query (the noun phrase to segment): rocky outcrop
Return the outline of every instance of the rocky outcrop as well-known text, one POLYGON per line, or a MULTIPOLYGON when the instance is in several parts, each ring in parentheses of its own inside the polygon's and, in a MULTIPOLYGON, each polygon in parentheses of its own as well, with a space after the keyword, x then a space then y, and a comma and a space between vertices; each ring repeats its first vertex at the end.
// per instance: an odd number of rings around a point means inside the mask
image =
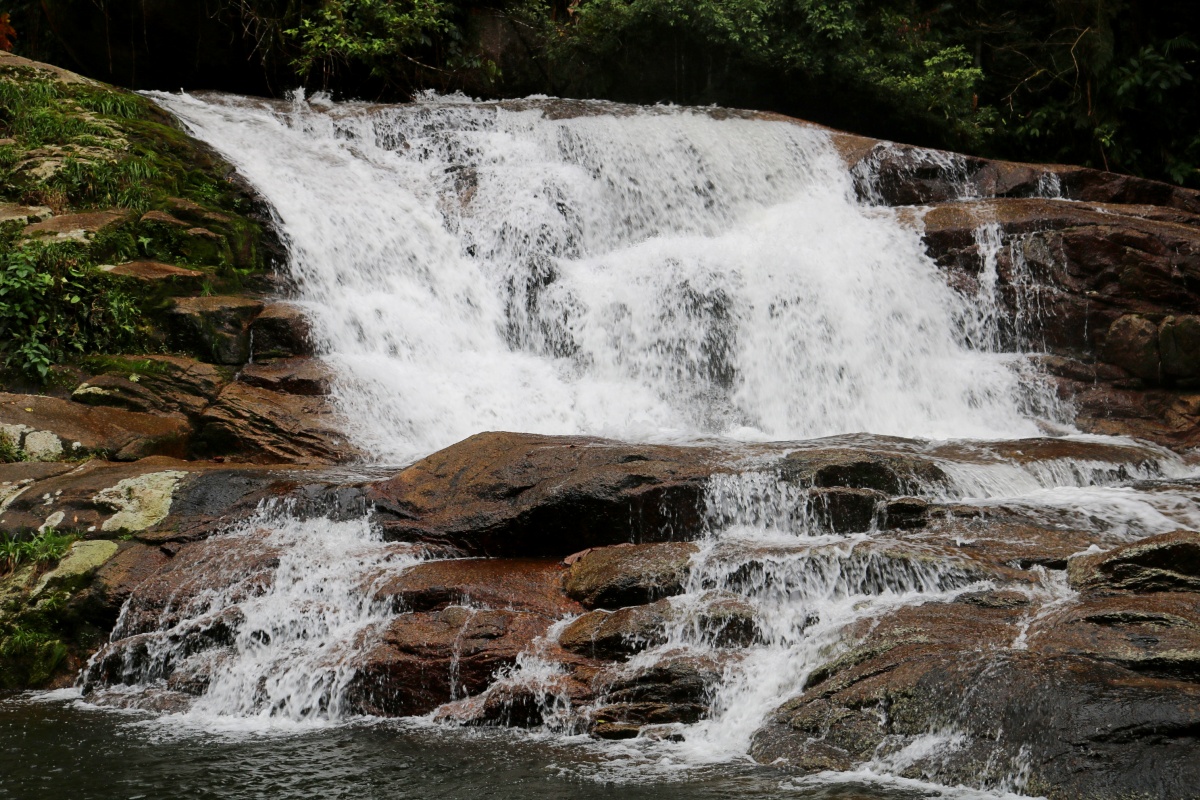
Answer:
POLYGON ((1082 555, 1071 559, 1066 566, 1071 588, 1084 592, 1200 592, 1200 534, 1190 531, 1179 531, 1151 537, 1101 553, 1082 555))
POLYGON ((808 771, 839 770, 893 753, 931 731, 952 730, 965 737, 961 744, 928 760, 910 759, 900 774, 950 783, 996 784, 1023 769, 1023 792, 1054 797, 1186 797, 1197 777, 1194 737, 1200 693, 1195 682, 1196 596, 1090 601, 1031 621, 1028 598, 994 594, 905 609, 880 620, 846 653, 812 675, 805 693, 783 705, 756 738, 752 751, 756 759, 808 771), (1143 769, 1148 761, 1160 765, 1153 773, 1143 769))
POLYGON ((426 458, 387 481, 372 485, 369 497, 381 514, 384 534, 394 539, 437 542, 471 555, 565 556, 582 548, 626 542, 649 542, 692 537, 701 529, 700 511, 707 477, 721 468, 713 451, 703 448, 637 446, 587 437, 553 437, 514 433, 482 433, 426 458))

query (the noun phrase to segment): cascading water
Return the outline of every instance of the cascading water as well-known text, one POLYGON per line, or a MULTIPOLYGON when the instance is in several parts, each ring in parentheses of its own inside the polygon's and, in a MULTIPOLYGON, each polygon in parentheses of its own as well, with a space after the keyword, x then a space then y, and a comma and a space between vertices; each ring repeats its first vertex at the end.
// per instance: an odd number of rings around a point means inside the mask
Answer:
POLYGON ((850 175, 823 131, 797 125, 666 109, 628 110, 587 103, 574 118, 554 119, 532 101, 524 110, 443 99, 396 107, 255 104, 231 99, 155 96, 233 161, 270 200, 287 235, 300 300, 313 316, 322 355, 339 371, 336 399, 363 447, 383 459, 404 460, 489 429, 598 434, 627 439, 721 436, 770 440, 800 439, 854 431, 939 438, 1036 435, 1039 429, 1019 407, 1023 389, 1007 355, 969 345, 970 334, 996 322, 946 285, 913 229, 901 225, 893 212, 857 203, 850 175))
MULTIPOLYGON (((1177 528, 1200 529, 1200 496, 1165 484, 1149 492, 1130 485, 1190 476, 1194 471, 1167 450, 1127 441, 1070 436, 1094 456, 1046 454, 995 441, 1069 430, 1058 404, 1023 354, 1001 351, 1031 344, 1036 296, 1008 320, 997 296, 998 227, 982 225, 977 237, 983 265, 976 293, 949 289, 914 232, 894 211, 856 201, 854 182, 824 132, 800 125, 688 110, 529 101, 495 105, 435 97, 402 107, 158 95, 154 97, 230 159, 272 204, 287 240, 298 300, 311 316, 321 356, 336 369, 335 399, 359 445, 383 462, 403 462, 487 429, 596 434, 627 440, 796 440, 858 432, 919 438, 841 437, 820 447, 876 447, 933 462, 940 479, 913 477, 903 491, 929 501, 1011 510, 1090 532, 1104 545, 1177 528)), ((710 480, 706 500, 707 530, 662 642, 631 658, 632 672, 682 653, 715 657, 723 649, 705 615, 715 599, 734 597, 752 608, 757 637, 712 691, 708 718, 687 727, 683 743, 655 742, 689 763, 727 761, 744 755, 763 720, 841 650, 846 627, 907 605, 945 601, 994 584, 954 558, 896 558, 882 550, 879 513, 868 531, 838 534, 818 512, 812 485, 781 480, 775 453, 750 469, 710 480)), ((371 581, 417 562, 414 555, 379 542, 368 525, 268 516, 227 535, 268 560, 264 589, 249 578, 205 594, 198 606, 137 614, 137 597, 89 673, 110 683, 147 684, 164 676, 203 687, 192 713, 295 719, 337 719, 356 653, 395 612, 369 600, 371 581), (194 647, 196 631, 225 638, 219 655, 194 647)), ((577 733, 581 716, 554 688, 563 671, 546 655, 569 620, 562 620, 517 660, 495 685, 536 689, 546 729, 577 733)), ((898 772, 957 740, 952 729, 882 750, 862 768, 869 774, 898 772)), ((1070 601, 1064 581, 1035 570, 1019 590, 1049 603, 1070 601)), ((1022 764, 1006 762, 979 782, 1003 791, 1022 788, 1022 764)), ((202 563, 195 579, 212 579, 202 563)))

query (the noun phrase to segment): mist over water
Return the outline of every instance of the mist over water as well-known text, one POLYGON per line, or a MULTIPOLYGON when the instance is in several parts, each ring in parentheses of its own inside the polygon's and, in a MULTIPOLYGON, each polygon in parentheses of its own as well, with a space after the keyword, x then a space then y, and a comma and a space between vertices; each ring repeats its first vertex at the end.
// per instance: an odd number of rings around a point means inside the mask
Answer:
POLYGON ((785 122, 713 117, 700 111, 581 105, 580 115, 556 120, 552 100, 507 106, 438 98, 403 106, 266 103, 232 97, 154 96, 227 157, 272 203, 286 232, 300 301, 313 318, 321 354, 339 371, 335 397, 360 445, 385 461, 405 460, 443 447, 481 430, 595 434, 624 439, 689 439, 700 435, 783 441, 857 431, 938 438, 1036 435, 1034 416, 1055 416, 1048 392, 1016 375, 1013 356, 996 353, 994 299, 962 296, 948 287, 914 232, 891 211, 858 203, 850 174, 823 131, 785 122))

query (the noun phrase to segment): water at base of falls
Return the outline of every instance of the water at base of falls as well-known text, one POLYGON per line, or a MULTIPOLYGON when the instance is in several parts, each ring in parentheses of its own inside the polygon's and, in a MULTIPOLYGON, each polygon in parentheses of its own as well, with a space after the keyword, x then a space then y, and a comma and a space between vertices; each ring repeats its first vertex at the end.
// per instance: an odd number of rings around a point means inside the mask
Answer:
MULTIPOLYGON (((870 432, 821 446, 912 452, 936 462, 944 480, 915 482, 904 491, 932 504, 970 504, 1074 531, 1098 548, 1178 528, 1200 529, 1200 495, 1162 482, 1196 474, 1178 456, 1145 444, 1074 436, 1071 455, 1040 454, 1008 440, 1070 430, 1063 410, 1021 353, 1000 353, 1001 341, 1030 340, 1030 308, 1007 320, 995 294, 997 231, 985 227, 976 235, 985 266, 975 297, 949 289, 912 230, 892 211, 858 203, 848 173, 823 132, 799 125, 693 111, 537 101, 490 105, 440 97, 400 107, 155 95, 198 135, 226 155, 274 206, 287 242, 298 301, 311 316, 320 354, 336 369, 335 399, 359 446, 386 463, 412 459, 486 429, 595 434, 628 440, 715 441, 735 452, 739 442, 787 440, 802 451, 814 437, 870 432)), ((593 707, 577 709, 555 689, 559 669, 547 654, 570 620, 561 620, 496 678, 498 688, 530 687, 541 705, 541 728, 502 740, 547 771, 585 780, 584 796, 615 780, 623 795, 874 797, 995 797, 1024 788, 1021 755, 999 761, 969 789, 944 789, 933 755, 954 751, 965 735, 951 727, 884 744, 849 772, 796 779, 755 771, 747 757, 755 731, 823 665, 845 652, 844 631, 909 606, 949 602, 966 592, 1003 588, 1025 593, 1043 610, 1072 599, 1060 572, 1032 568, 1025 584, 1000 586, 929 545, 936 557, 896 558, 880 525, 854 534, 837 533, 814 512, 810 486, 785 484, 773 470, 782 448, 756 467, 709 481, 705 503, 706 528, 681 595, 670 599, 665 640, 631 657, 626 669, 636 671, 681 655, 708 660, 722 670, 701 720, 627 742, 598 743, 579 736, 593 707), (752 619, 753 635, 734 657, 710 620, 720 603, 752 619)), ((329 764, 328 743, 415 729, 445 745, 452 720, 478 698, 460 697, 440 716, 390 726, 357 715, 350 701, 358 666, 398 610, 375 599, 375 586, 432 554, 382 541, 367 520, 331 522, 269 510, 177 558, 173 580, 200 588, 185 599, 149 581, 127 603, 109 644, 84 671, 89 702, 162 711, 144 730, 289 732, 291 748, 329 764)), ((471 766, 452 776, 422 766, 422 797, 441 779, 463 794, 494 787, 471 766)), ((488 764, 496 733, 463 732, 450 748, 472 764, 488 764)), ((1017 651, 1028 643, 1016 636, 997 648, 1017 651)))

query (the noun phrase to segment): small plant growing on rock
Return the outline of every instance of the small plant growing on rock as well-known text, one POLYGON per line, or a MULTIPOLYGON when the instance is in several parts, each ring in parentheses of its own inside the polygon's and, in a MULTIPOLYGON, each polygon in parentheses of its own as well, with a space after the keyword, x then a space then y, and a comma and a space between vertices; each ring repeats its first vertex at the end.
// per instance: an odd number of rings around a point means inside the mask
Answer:
POLYGON ((0 431, 0 463, 13 463, 26 460, 26 456, 24 452, 6 431, 0 431))
POLYGON ((7 534, 0 537, 0 574, 14 571, 23 563, 31 563, 40 566, 46 566, 61 559, 76 537, 72 534, 59 532, 51 527, 27 539, 20 539, 7 534))

